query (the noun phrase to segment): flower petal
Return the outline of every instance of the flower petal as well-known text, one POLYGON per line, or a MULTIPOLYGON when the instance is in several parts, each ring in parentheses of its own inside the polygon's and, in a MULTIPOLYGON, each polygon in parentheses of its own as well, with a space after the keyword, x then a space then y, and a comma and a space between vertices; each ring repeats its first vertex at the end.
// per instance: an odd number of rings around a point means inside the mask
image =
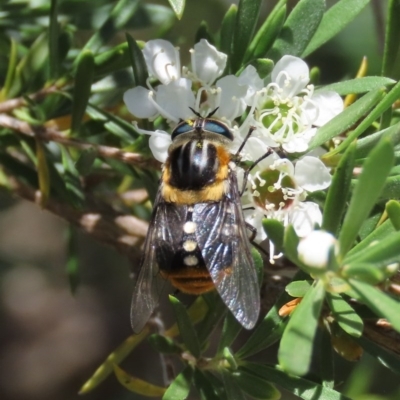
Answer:
POLYGON ((311 267, 318 268, 326 268, 328 265, 330 255, 333 247, 336 254, 338 253, 338 244, 336 239, 334 236, 327 232, 319 230, 310 232, 305 238, 301 240, 297 248, 299 257, 304 263, 311 267))
POLYGON ((157 39, 148 41, 143 48, 143 52, 147 67, 150 74, 158 79, 162 84, 167 84, 173 80, 180 78, 180 62, 178 50, 168 41, 161 39, 157 39))
POLYGON ((207 85, 211 85, 223 72, 226 66, 227 60, 227 55, 219 51, 205 39, 201 39, 200 42, 195 45, 193 50, 191 50, 192 57, 191 58, 193 71, 200 81, 207 85))
POLYGON ((299 93, 301 90, 305 88, 309 81, 309 69, 306 63, 300 58, 289 55, 285 55, 277 62, 271 73, 271 78, 272 82, 277 83, 282 90, 282 97, 291 97, 299 93))
POLYGON ((149 146, 155 159, 163 163, 165 162, 168 156, 168 149, 172 142, 170 135, 162 131, 157 130, 154 134, 150 135, 149 146))
POLYGON ((317 204, 312 202, 299 202, 290 212, 289 219, 289 223, 292 224, 296 232, 299 237, 303 237, 309 234, 314 229, 315 225, 321 226, 322 222, 322 214, 317 204))
POLYGON ((233 75, 227 75, 216 82, 217 87, 221 89, 219 109, 215 114, 220 117, 224 117, 232 122, 236 118, 242 115, 247 106, 245 102, 245 97, 247 93, 247 87, 239 84, 239 78, 233 75))
POLYGON ((193 113, 189 107, 195 108, 195 97, 191 89, 192 82, 186 78, 181 78, 171 82, 167 85, 161 85, 157 88, 156 99, 157 104, 166 112, 165 117, 172 119, 176 122, 180 119, 187 119, 193 117, 193 113))
POLYGON ((332 178, 330 173, 327 167, 323 164, 321 160, 315 157, 309 156, 305 156, 305 157, 297 161, 295 168, 295 179, 297 184, 304 189, 309 192, 313 192, 317 190, 321 190, 325 189, 330 186, 332 178))
POLYGON ((142 86, 139 86, 132 89, 127 90, 124 94, 123 99, 129 111, 133 115, 138 118, 145 118, 150 119, 155 117, 159 113, 154 105, 149 99, 149 95, 150 91, 142 86))
POLYGON ((344 105, 343 100, 338 93, 331 91, 327 91, 325 92, 319 92, 313 95, 311 99, 314 103, 318 105, 319 111, 318 116, 314 122, 314 125, 321 126, 325 124, 344 110, 344 105))
POLYGON ((255 67, 249 64, 243 71, 240 75, 238 79, 238 84, 247 87, 247 90, 245 98, 246 104, 252 105, 256 92, 262 89, 264 85, 263 80, 259 76, 255 67))

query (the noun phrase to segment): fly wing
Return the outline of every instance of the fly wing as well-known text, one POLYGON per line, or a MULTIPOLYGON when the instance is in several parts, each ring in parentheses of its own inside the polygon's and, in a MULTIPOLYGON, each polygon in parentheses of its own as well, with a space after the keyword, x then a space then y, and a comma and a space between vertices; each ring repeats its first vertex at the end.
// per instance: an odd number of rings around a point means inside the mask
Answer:
POLYGON ((214 284, 223 301, 241 324, 248 329, 253 328, 258 319, 260 304, 259 286, 256 270, 252 256, 241 205, 237 182, 234 172, 230 170, 229 181, 229 192, 220 202, 196 204, 193 217, 198 227, 196 231, 197 239, 201 252, 214 284))
POLYGON ((170 265, 173 256, 177 250, 180 240, 176 234, 176 228, 182 225, 182 221, 185 216, 186 209, 177 207, 164 201, 158 192, 154 205, 154 210, 145 242, 143 255, 140 268, 139 274, 135 284, 132 301, 131 312, 131 323, 133 331, 138 334, 141 331, 158 304, 158 298, 165 281, 160 274, 160 265, 170 265))

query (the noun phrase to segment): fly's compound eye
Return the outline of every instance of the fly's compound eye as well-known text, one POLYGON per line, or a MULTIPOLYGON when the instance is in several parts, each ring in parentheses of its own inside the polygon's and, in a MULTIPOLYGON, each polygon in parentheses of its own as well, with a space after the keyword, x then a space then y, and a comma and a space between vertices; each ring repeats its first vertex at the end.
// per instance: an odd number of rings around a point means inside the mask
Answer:
POLYGON ((190 132, 194 130, 193 126, 188 123, 189 122, 183 121, 175 127, 176 128, 172 131, 171 138, 172 140, 176 138, 178 136, 182 134, 190 132))
POLYGON ((206 131, 221 135, 231 140, 233 140, 233 135, 229 128, 223 123, 216 120, 211 119, 207 119, 204 121, 203 130, 206 131))

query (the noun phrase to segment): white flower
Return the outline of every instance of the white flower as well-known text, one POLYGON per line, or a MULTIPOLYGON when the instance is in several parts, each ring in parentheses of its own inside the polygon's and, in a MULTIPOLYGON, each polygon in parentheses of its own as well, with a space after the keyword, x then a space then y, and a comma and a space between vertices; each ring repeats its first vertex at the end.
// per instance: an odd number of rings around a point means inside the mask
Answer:
POLYGON ((339 252, 339 247, 338 242, 334 236, 326 231, 317 230, 309 233, 305 238, 301 239, 297 249, 299 258, 303 263, 313 268, 324 269, 328 267, 329 259, 332 253, 336 256, 339 252))
MULTIPOLYGON (((275 153, 259 163, 249 177, 249 183, 250 189, 244 206, 253 208, 252 212, 246 212, 246 221, 260 230, 256 239, 261 240, 266 238, 261 225, 262 218, 275 219, 282 222, 285 226, 292 224, 298 236, 303 237, 309 234, 316 226, 320 226, 322 222, 322 214, 317 204, 305 201, 308 192, 325 189, 331 184, 331 177, 329 171, 319 159, 315 157, 307 156, 293 164, 289 159, 280 159, 275 153)), ((272 242, 270 244, 271 263, 275 256, 272 242)))
POLYGON ((201 41, 195 45, 191 52, 191 58, 193 74, 198 78, 196 79, 206 86, 210 85, 220 76, 221 76, 226 66, 227 60, 227 55, 219 51, 205 39, 201 39, 201 41))
POLYGON ((281 146, 286 152, 303 152, 307 151, 310 140, 316 135, 317 129, 337 115, 343 110, 343 102, 340 96, 334 92, 319 92, 314 95, 314 86, 309 84, 309 70, 307 64, 299 58, 287 55, 277 62, 271 74, 271 83, 256 93, 256 109, 253 123, 257 128, 257 134, 262 138, 266 138, 273 141, 275 146, 281 146))
POLYGON ((163 84, 167 84, 174 80, 180 78, 181 74, 180 59, 178 50, 168 41, 160 39, 151 40, 146 43, 143 49, 143 53, 149 74, 159 80, 163 84))

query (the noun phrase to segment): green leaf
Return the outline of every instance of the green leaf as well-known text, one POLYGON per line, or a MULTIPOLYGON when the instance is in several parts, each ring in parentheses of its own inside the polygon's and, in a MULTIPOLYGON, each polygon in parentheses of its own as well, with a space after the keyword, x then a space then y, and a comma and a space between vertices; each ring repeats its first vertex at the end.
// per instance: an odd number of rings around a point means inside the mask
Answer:
POLYGON ((281 393, 269 382, 263 378, 258 375, 252 373, 248 371, 241 369, 240 372, 236 372, 232 374, 233 377, 240 388, 245 392, 251 396, 256 399, 264 399, 273 400, 281 398, 281 393))
POLYGON ((235 72, 240 69, 246 50, 253 36, 258 19, 261 4, 261 0, 240 0, 237 15, 235 29, 233 35, 233 49, 231 65, 232 65, 232 71, 235 72))
POLYGON ((185 0, 168 0, 170 5, 173 10, 175 14, 179 21, 182 18, 185 6, 185 0))
POLYGON ((353 290, 358 296, 360 301, 364 303, 379 317, 386 318, 392 325, 396 331, 400 332, 400 315, 398 311, 399 310, 400 302, 392 298, 378 289, 366 283, 350 279, 348 282, 353 290))
POLYGON ((346 152, 341 159, 332 179, 332 182, 328 191, 323 213, 322 229, 332 233, 335 237, 338 234, 342 219, 347 203, 351 186, 351 180, 353 172, 354 162, 355 144, 349 146, 346 152))
POLYGON ((130 391, 147 397, 160 397, 165 393, 166 389, 162 387, 157 386, 150 383, 141 379, 134 377, 129 374, 117 365, 114 365, 114 371, 117 378, 120 384, 130 391))
POLYGON ((177 345, 175 341, 172 339, 168 337, 157 334, 152 334, 154 335, 149 336, 148 340, 149 342, 158 352, 166 354, 179 354, 183 351, 181 347, 177 345))
POLYGON ((41 207, 45 207, 50 195, 50 187, 51 183, 50 178, 46 155, 44 146, 41 140, 37 137, 35 138, 36 146, 36 150, 37 168, 39 187, 41 195, 40 198, 40 203, 41 207))
MULTIPOLYGON (((370 92, 362 97, 342 112, 320 128, 318 130, 316 134, 309 144, 309 150, 316 148, 351 128, 354 124, 367 114, 384 96, 384 89, 377 89, 370 92)), ((328 155, 335 154, 337 153, 330 152, 328 155)))
POLYGON ((91 91, 91 86, 93 78, 94 66, 94 58, 92 52, 84 49, 78 57, 77 65, 77 69, 75 77, 75 83, 73 93, 73 99, 71 115, 71 133, 74 135, 78 135, 81 124, 89 99, 91 91))
POLYGON ((262 223, 263 227, 264 230, 267 235, 269 240, 272 240, 276 248, 277 252, 281 251, 283 247, 284 233, 284 228, 283 224, 279 221, 274 219, 263 219, 262 223))
POLYGON ((274 64, 272 60, 268 59, 256 59, 251 62, 251 66, 252 65, 256 68, 257 72, 261 79, 263 79, 270 74, 274 66, 274 64))
POLYGON ((368 154, 379 142, 382 137, 386 137, 390 139, 394 147, 400 143, 400 122, 388 128, 369 135, 357 140, 355 156, 356 159, 365 158, 368 154))
POLYGON ((363 165, 363 169, 357 183, 346 214, 339 237, 340 249, 341 255, 344 256, 349 250, 354 242, 362 224, 368 216, 380 195, 384 185, 385 179, 389 173, 392 166, 394 157, 392 143, 388 140, 383 140, 373 149, 363 165))
POLYGON ((278 35, 282 27, 286 17, 286 13, 287 9, 286 4, 287 0, 280 0, 275 6, 263 24, 259 29, 248 47, 244 58, 245 62, 249 61, 256 58, 264 57, 278 35))
POLYGON ((385 36, 385 42, 383 59, 382 66, 382 76, 396 76, 397 71, 395 69, 397 65, 396 60, 399 54, 400 20, 400 0, 389 0, 388 7, 387 17, 385 25, 386 29, 385 36))
POLYGON ((9 61, 7 71, 7 75, 6 75, 3 88, 0 91, 0 101, 7 99, 9 94, 10 89, 12 86, 16 71, 16 67, 18 59, 18 55, 17 42, 12 38, 10 38, 10 48, 9 61))
POLYGON ((381 195, 381 199, 400 198, 400 175, 395 175, 397 176, 392 176, 388 177, 386 181, 383 189, 381 195))
POLYGON ((400 231, 400 204, 398 201, 394 200, 390 200, 386 205, 386 211, 391 222, 396 230, 396 231, 400 231))
POLYGON ((235 4, 231 4, 223 19, 221 24, 220 39, 220 50, 224 53, 228 55, 228 60, 230 61, 233 48, 233 37, 236 21, 238 8, 235 4))
POLYGON ((267 379, 304 400, 351 400, 351 399, 332 389, 324 387, 319 384, 302 378, 291 376, 275 367, 264 364, 256 363, 247 363, 241 368, 244 370, 267 379))
POLYGON ((184 400, 188 397, 190 390, 191 382, 192 380, 193 370, 188 366, 178 375, 168 388, 164 394, 161 400, 184 400))
POLYGON ((225 318, 223 327, 220 340, 218 347, 218 353, 221 353, 225 347, 230 347, 242 329, 241 325, 231 313, 228 313, 225 318))
POLYGON ((392 79, 386 77, 372 76, 357 78, 335 83, 331 84, 321 87, 317 88, 316 93, 321 92, 330 91, 334 91, 341 95, 354 94, 360 94, 372 91, 383 87, 392 85, 396 83, 396 81, 392 79))
POLYGON ((58 58, 59 54, 58 46, 59 34, 59 26, 58 22, 57 17, 58 0, 51 0, 50 16, 49 27, 49 51, 50 71, 50 75, 53 79, 58 76, 59 62, 58 58))
POLYGON ((387 110, 392 107, 393 103, 397 101, 400 96, 400 82, 398 82, 383 98, 376 106, 366 117, 348 136, 335 150, 331 151, 326 155, 327 157, 338 153, 346 149, 348 145, 352 142, 368 129, 375 121, 378 118, 387 110))
POLYGON ((122 69, 129 67, 131 64, 130 59, 129 48, 127 43, 123 43, 118 45, 107 51, 105 51, 95 56, 95 69, 94 74, 95 80, 106 75, 111 74, 116 71, 122 69))
POLYGON ((75 167, 78 172, 78 174, 84 176, 88 175, 91 171, 97 155, 97 153, 95 149, 88 149, 83 151, 82 151, 80 155, 75 164, 75 167))
POLYGON ((62 175, 63 180, 71 202, 76 208, 82 208, 85 199, 85 195, 82 186, 79 174, 75 167, 74 163, 69 153, 68 149, 63 146, 60 146, 63 166, 64 168, 62 175))
POLYGON ((304 297, 305 295, 310 289, 312 285, 313 281, 309 280, 303 280, 301 281, 293 281, 289 284, 287 285, 285 289, 288 294, 292 297, 298 298, 299 297, 304 297))
POLYGON ((246 400, 246 398, 239 386, 234 378, 231 373, 226 370, 222 370, 222 374, 224 385, 225 391, 228 399, 231 400, 246 400))
POLYGON ((89 50, 94 53, 97 53, 99 49, 111 39, 115 34, 119 32, 134 15, 136 12, 140 3, 140 0, 119 0, 117 2, 100 28, 96 30, 92 37, 89 40, 84 47, 85 50, 89 50))
POLYGON ((332 389, 335 385, 335 374, 333 354, 333 350, 331 341, 331 337, 327 330, 323 330, 320 345, 319 358, 320 370, 319 374, 321 378, 323 386, 332 389))
POLYGON ((306 57, 341 31, 363 10, 370 0, 341 0, 335 4, 325 13, 319 26, 315 34, 309 44, 301 56, 306 57))
MULTIPOLYGON (((400 259, 400 231, 392 234, 387 238, 383 240, 373 243, 362 251, 357 254, 357 257, 352 257, 353 262, 364 263, 373 263, 381 265, 390 263, 400 259)), ((346 257, 343 262, 347 262, 346 257)))
POLYGON ((359 316, 349 304, 348 302, 344 300, 340 294, 331 293, 327 293, 326 299, 331 310, 337 322, 342 329, 350 335, 356 337, 360 337, 362 334, 364 325, 362 320, 359 316))
POLYGON ((85 394, 89 392, 99 385, 99 384, 113 372, 114 365, 118 364, 130 354, 134 348, 138 346, 149 334, 149 328, 145 327, 141 333, 137 335, 132 335, 127 338, 115 351, 108 356, 104 363, 100 365, 92 376, 82 387, 79 392, 79 394, 85 394))
POLYGON ((289 225, 285 230, 284 239, 284 243, 283 247, 284 249, 284 253, 287 258, 294 263, 299 266, 302 266, 302 264, 298 258, 297 250, 299 242, 299 238, 296 233, 292 225, 289 225))
POLYGON ((169 298, 170 301, 173 306, 176 319, 179 329, 181 337, 186 347, 196 358, 200 356, 201 352, 200 346, 196 331, 184 305, 176 298, 170 295, 169 298))
POLYGON ((132 67, 133 71, 134 82, 134 86, 141 86, 146 87, 146 81, 148 77, 148 72, 143 53, 141 49, 133 38, 129 33, 126 33, 126 37, 129 48, 129 54, 132 67))
POLYGON ((367 339, 364 335, 356 340, 364 349, 367 352, 377 359, 383 365, 398 374, 400 374, 400 360, 399 356, 393 353, 388 351, 384 348, 380 346, 376 343, 367 339))
POLYGON ((203 39, 207 40, 210 44, 215 44, 215 40, 206 21, 201 21, 200 25, 195 35, 195 41, 193 42, 197 43, 201 41, 203 39))
POLYGON ((268 57, 276 61, 284 55, 288 55, 301 56, 315 33, 323 16, 325 8, 325 0, 300 0, 287 18, 272 48, 268 53, 268 57), (306 15, 307 23, 305 23, 305 17, 306 15))
POLYGON ((193 383, 200 396, 200 400, 220 400, 221 398, 219 393, 219 388, 213 385, 213 382, 209 378, 210 374, 205 371, 201 371, 195 368, 193 378, 193 383))
POLYGON ((359 262, 358 263, 356 259, 355 263, 347 264, 342 268, 341 272, 342 278, 355 279, 366 282, 372 285, 376 285, 384 280, 388 276, 383 269, 373 264, 359 262))
POLYGON ((280 344, 278 355, 279 363, 285 371, 291 374, 300 376, 306 374, 309 370, 311 362, 314 339, 318 325, 319 317, 325 295, 325 289, 322 281, 318 281, 307 293, 301 302, 296 308, 290 317, 288 324, 283 334, 280 344))

